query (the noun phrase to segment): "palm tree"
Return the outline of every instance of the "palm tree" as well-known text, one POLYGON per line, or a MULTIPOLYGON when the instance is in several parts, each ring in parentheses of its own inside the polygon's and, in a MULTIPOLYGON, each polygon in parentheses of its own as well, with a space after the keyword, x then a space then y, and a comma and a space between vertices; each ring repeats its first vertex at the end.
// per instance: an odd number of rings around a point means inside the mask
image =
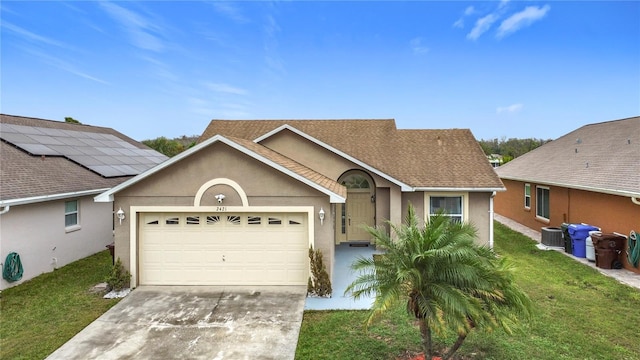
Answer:
POLYGON ((443 355, 443 360, 449 359, 458 349, 472 329, 493 329, 499 326, 509 333, 521 317, 531 317, 531 302, 527 295, 514 283, 511 265, 503 258, 498 257, 491 249, 475 244, 474 240, 477 236, 477 231, 471 224, 452 221, 450 217, 440 213, 431 217, 421 229, 413 207, 410 205, 403 225, 388 224, 396 235, 395 241, 384 229, 367 228, 379 247, 384 250, 384 254, 373 258, 359 258, 352 265, 352 269, 359 273, 358 278, 344 291, 356 299, 375 294, 375 299, 365 325, 371 324, 373 320, 400 301, 406 301, 408 313, 416 318, 421 332, 423 350, 426 359, 431 359, 434 354, 433 333, 454 330, 459 337, 443 355))

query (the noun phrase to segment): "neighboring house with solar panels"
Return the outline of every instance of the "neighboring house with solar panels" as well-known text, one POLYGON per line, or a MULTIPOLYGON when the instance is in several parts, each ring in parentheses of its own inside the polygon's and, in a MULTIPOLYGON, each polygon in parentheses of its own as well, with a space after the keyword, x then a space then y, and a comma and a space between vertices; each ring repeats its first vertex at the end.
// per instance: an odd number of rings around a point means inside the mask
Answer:
POLYGON ((8 254, 15 252, 20 256, 24 274, 20 280, 12 282, 1 279, 0 289, 7 288, 102 250, 113 241, 113 209, 111 203, 94 203, 93 197, 166 160, 165 156, 112 129, 107 128, 1 114, 0 122, 0 262, 4 263, 8 254))
MULTIPOLYGON (((527 153, 497 168, 497 172, 508 190, 498 194, 495 199, 496 212, 537 231, 544 227, 559 227, 563 223, 585 223, 599 227, 606 233, 616 232, 628 235, 632 229, 640 233, 640 116, 586 125, 527 153)), ((640 269, 634 268, 623 257, 626 269, 640 273, 640 269)))

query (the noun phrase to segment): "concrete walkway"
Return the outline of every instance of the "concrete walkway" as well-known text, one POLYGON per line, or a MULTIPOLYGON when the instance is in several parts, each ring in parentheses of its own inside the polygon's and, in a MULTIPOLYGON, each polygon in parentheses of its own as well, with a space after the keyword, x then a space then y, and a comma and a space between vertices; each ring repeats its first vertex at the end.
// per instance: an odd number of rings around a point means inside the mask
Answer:
POLYGON ((362 247, 358 246, 350 246, 350 244, 340 244, 335 248, 334 273, 332 286, 333 294, 332 298, 321 298, 307 297, 305 305, 305 310, 366 310, 370 309, 373 302, 373 298, 362 298, 356 301, 344 293, 348 285, 350 285, 357 275, 350 268, 351 264, 359 257, 371 257, 376 253, 381 253, 380 251, 376 251, 373 246, 362 247))
MULTIPOLYGON (((585 258, 579 258, 565 252, 563 248, 548 247, 548 249, 557 251, 569 257, 574 260, 584 264, 593 268, 605 275, 613 278, 624 284, 640 289, 640 274, 624 269, 603 269, 596 267, 595 263, 589 261, 585 258)), ((495 213, 495 220, 508 227, 529 237, 537 242, 541 242, 541 232, 533 230, 523 225, 503 216, 495 213)))

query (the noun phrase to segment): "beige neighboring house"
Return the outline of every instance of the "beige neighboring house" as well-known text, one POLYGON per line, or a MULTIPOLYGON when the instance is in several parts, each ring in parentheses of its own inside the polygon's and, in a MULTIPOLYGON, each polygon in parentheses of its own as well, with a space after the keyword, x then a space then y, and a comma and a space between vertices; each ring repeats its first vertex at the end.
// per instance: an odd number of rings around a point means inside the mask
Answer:
POLYGON ((0 261, 3 265, 8 254, 14 252, 20 256, 23 268, 23 276, 19 281, 9 282, 4 279, 0 280, 0 290, 13 286, 102 250, 113 241, 113 214, 112 203, 94 203, 93 197, 165 160, 165 156, 110 128, 83 125, 1 114, 0 121, 0 261))
POLYGON ((399 224, 405 215, 408 204, 412 202, 422 220, 442 208, 456 219, 473 222, 479 231, 479 243, 492 245, 493 195, 504 188, 470 130, 398 130, 394 120, 212 120, 196 146, 96 197, 97 202, 114 202, 113 208, 125 211, 125 221, 115 226, 116 254, 132 274, 132 286, 145 285, 306 285, 309 277, 308 250, 310 246, 322 250, 328 271, 332 277, 335 252, 347 244, 361 246, 373 245, 363 226, 384 226, 386 220, 399 224))

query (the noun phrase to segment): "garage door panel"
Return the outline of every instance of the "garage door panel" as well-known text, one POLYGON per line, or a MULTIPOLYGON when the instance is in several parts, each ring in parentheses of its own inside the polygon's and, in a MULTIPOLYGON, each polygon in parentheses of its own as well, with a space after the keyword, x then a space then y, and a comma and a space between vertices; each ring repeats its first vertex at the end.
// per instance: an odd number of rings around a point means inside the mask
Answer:
POLYGON ((238 214, 192 213, 185 214, 165 213, 142 214, 142 222, 140 230, 139 256, 140 284, 157 285, 306 285, 309 272, 307 214, 269 213, 242 213, 238 214))

